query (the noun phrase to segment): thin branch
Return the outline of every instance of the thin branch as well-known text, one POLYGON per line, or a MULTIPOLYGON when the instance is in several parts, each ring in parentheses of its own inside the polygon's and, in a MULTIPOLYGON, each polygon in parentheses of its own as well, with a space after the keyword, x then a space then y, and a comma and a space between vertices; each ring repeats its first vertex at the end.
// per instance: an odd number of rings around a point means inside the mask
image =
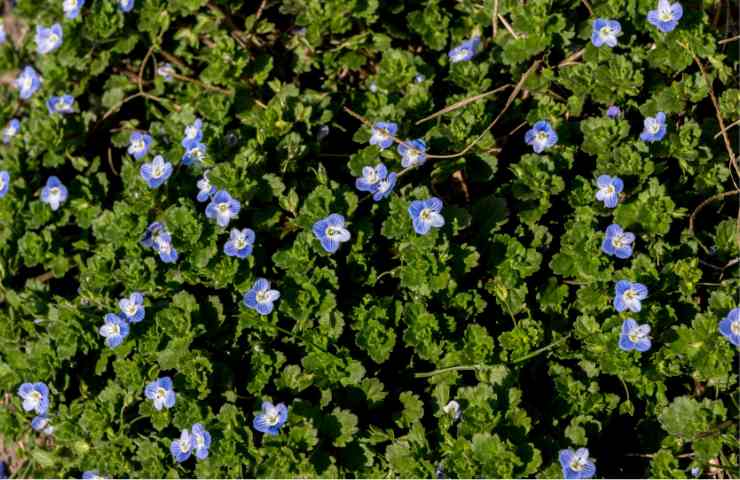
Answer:
POLYGON ((208 90, 214 91, 231 97, 234 93, 230 90, 225 89, 220 87, 208 84, 196 79, 186 76, 171 72, 170 75, 175 78, 179 80, 186 81, 197 85, 208 90))
POLYGON ((725 39, 719 41, 718 44, 721 45, 735 41, 740 39, 740 35, 736 35, 736 36, 725 39))
POLYGON ((590 5, 587 0, 581 0, 581 1, 585 7, 586 7, 589 12, 589 14, 592 18, 594 15, 594 13, 590 5))
POLYGON ((152 45, 148 50, 140 66, 138 74, 138 84, 139 92, 143 94, 143 76, 144 70, 149 58, 153 52, 154 46, 152 45))
POLYGON ((506 84, 493 90, 469 97, 466 98, 444 108, 430 115, 419 120, 415 124, 417 125, 433 119, 450 112, 458 109, 494 94, 511 87, 513 84, 506 84))
POLYGON ((562 61, 558 64, 558 68, 562 68, 562 67, 580 63, 575 61, 576 60, 580 58, 585 53, 585 49, 581 49, 568 57, 562 61))
MULTIPOLYGON (((725 131, 729 130, 734 127, 738 125, 740 125, 740 120, 738 120, 729 125, 725 128, 725 131)), ((712 138, 716 139, 719 138, 723 133, 724 132, 720 131, 712 138)))
POLYGON ((701 210, 709 204, 715 201, 729 196, 736 195, 740 194, 740 189, 732 191, 724 192, 712 196, 708 198, 698 205, 695 209, 690 216, 689 221, 689 232, 694 236, 694 224, 695 218, 701 210))
POLYGON ((497 16, 498 18, 502 23, 506 29, 515 39, 519 39, 519 35, 516 33, 514 31, 510 25, 502 15, 498 14, 497 16))
POLYGON ((499 4, 499 0, 494 0, 493 12, 491 20, 492 24, 493 34, 492 32, 492 37, 495 39, 497 35, 498 27, 498 16, 499 4))

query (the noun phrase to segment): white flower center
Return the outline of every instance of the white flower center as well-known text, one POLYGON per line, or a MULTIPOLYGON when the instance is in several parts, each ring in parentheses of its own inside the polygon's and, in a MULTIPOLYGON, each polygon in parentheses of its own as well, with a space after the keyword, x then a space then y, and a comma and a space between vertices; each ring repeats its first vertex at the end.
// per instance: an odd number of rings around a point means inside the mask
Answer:
POLYGON ((632 301, 638 298, 636 297, 638 296, 636 291, 632 289, 629 289, 625 291, 623 295, 626 301, 632 301))
POLYGON ((190 448, 190 443, 189 438, 185 439, 180 439, 179 444, 180 451, 183 453, 187 452, 190 448))
POLYGON ((376 129, 375 132, 378 138, 379 136, 380 140, 386 140, 390 139, 390 135, 388 131, 384 129, 376 129))
POLYGON ((648 131, 652 134, 657 134, 660 129, 660 124, 656 121, 654 120, 649 123, 648 127, 648 131))
POLYGON ((221 203, 219 203, 217 207, 218 211, 222 214, 226 214, 228 212, 229 208, 229 204, 225 202, 221 203))
POLYGON ((132 316, 137 313, 138 307, 135 303, 129 303, 129 304, 125 310, 125 311, 128 316, 132 316))
POLYGON ((192 139, 196 137, 198 131, 195 127, 191 126, 187 126, 185 134, 188 139, 192 139))
POLYGON ((611 28, 607 26, 603 26, 599 31, 599 34, 602 39, 606 39, 612 36, 612 32, 613 32, 611 28))
POLYGON ((264 415, 264 419, 265 423, 271 426, 272 426, 276 425, 279 421, 279 412, 274 408, 267 410, 264 415))
POLYGON ((12 126, 8 126, 5 131, 6 135, 10 136, 14 136, 16 133, 17 132, 15 127, 11 125, 12 126))
POLYGON ((40 392, 36 390, 33 390, 29 395, 34 404, 39 404, 42 398, 42 396, 40 392))
POLYGON ((583 458, 576 456, 571 460, 570 465, 571 470, 578 472, 582 471, 585 467, 586 466, 586 462, 583 458))
POLYGON ((658 16, 661 21, 665 22, 669 22, 673 20, 673 14, 672 12, 669 4, 665 5, 662 5, 667 8, 658 8, 658 16))
POLYGON ((624 240, 624 235, 622 234, 618 234, 613 237, 611 242, 613 247, 615 248, 619 248, 623 247, 626 243, 624 240))
POLYGON ((132 142, 132 146, 134 151, 141 151, 145 149, 145 144, 142 140, 138 139, 132 142))
POLYGON ((171 250, 171 245, 168 243, 161 243, 159 249, 160 247, 160 251, 166 254, 169 254, 171 250))
POLYGON ((246 247, 248 245, 244 236, 239 236, 234 240, 234 244, 237 249, 240 250, 246 247))
POLYGON ((5 186, 5 182, 1 176, 0 178, 0 190, 3 190, 5 186))
POLYGON ((740 320, 737 320, 730 323, 730 330, 731 331, 733 335, 740 335, 740 320))
POLYGON ((46 43, 47 48, 52 48, 59 40, 59 36, 53 32, 48 35, 46 43))
POLYGON ((57 187, 52 187, 49 192, 49 196, 52 197, 58 197, 60 194, 60 189, 57 187))
POLYGON ((379 181, 379 177, 376 170, 372 169, 369 174, 366 178, 367 183, 371 184, 375 184, 379 181))
POLYGON ((644 332, 638 327, 636 327, 629 332, 628 337, 631 342, 636 343, 644 338, 645 336, 644 332))
POLYGON ((270 301, 270 299, 269 290, 262 290, 256 293, 256 299, 258 303, 266 303, 270 301))
POLYGON ((203 447, 205 443, 204 438, 202 435, 195 435, 195 440, 196 448, 199 449, 203 447))
POLYGON ((610 196, 614 194, 616 190, 614 186, 615 185, 610 184, 602 188, 602 190, 606 196, 607 195, 610 196))
POLYGON ((432 216, 432 210, 428 208, 424 208, 420 213, 420 215, 419 215, 422 220, 426 222, 430 221, 430 220, 432 216))
POLYGON ((166 396, 167 392, 164 388, 160 387, 158 387, 156 391, 155 396, 157 400, 163 400, 166 396))
POLYGON ((23 90, 29 90, 32 86, 33 80, 30 75, 26 75, 22 77, 21 82, 21 86, 23 90))
POLYGON ((77 0, 65 0, 63 8, 65 11, 69 11, 74 10, 77 6, 77 0))
POLYGON ((155 178, 160 178, 164 173, 164 169, 163 165, 159 164, 157 164, 153 166, 152 173, 152 177, 155 178))
POLYGON ((546 143, 548 139, 548 135, 547 132, 541 131, 536 134, 536 141, 539 143, 546 143))
POLYGON ((204 191, 208 191, 211 189, 211 185, 208 179, 204 177, 199 183, 200 190, 204 191))
POLYGON ((109 330, 111 335, 109 336, 116 336, 120 335, 120 326, 117 324, 110 324, 110 330, 109 330))
POLYGON ((453 60, 456 61, 461 61, 465 59, 466 57, 470 55, 470 51, 466 48, 459 48, 453 55, 453 60))

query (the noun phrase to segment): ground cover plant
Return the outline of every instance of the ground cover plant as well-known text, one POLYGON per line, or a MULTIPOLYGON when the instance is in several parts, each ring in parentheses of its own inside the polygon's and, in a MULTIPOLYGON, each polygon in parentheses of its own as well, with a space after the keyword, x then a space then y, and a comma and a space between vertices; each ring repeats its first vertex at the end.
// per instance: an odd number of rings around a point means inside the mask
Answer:
POLYGON ((2 473, 18 477, 366 477, 481 478, 738 477, 738 391, 740 214, 738 13, 732 2, 644 0, 282 0, 6 0, 0 36, 0 127, 0 361, 2 473))

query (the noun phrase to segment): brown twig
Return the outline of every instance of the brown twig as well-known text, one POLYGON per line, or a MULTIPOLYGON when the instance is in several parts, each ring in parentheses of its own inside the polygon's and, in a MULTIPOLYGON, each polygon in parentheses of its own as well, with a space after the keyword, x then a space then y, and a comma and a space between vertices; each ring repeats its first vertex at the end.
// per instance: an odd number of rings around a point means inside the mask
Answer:
POLYGON ((267 1, 268 0, 262 0, 255 14, 255 21, 260 19, 259 18, 261 17, 262 13, 265 8, 267 1))
POLYGON ((117 176, 119 176, 119 175, 115 168, 113 164, 112 157, 112 152, 110 146, 108 149, 108 162, 109 166, 114 174, 117 176))
POLYGON ((513 84, 506 84, 493 90, 469 97, 466 98, 444 108, 432 114, 417 121, 415 124, 418 125, 432 119, 463 107, 469 104, 511 87, 513 84))
POLYGON ((719 41, 718 44, 721 45, 732 42, 738 40, 740 40, 740 35, 736 35, 736 36, 725 39, 719 41))
POLYGON ((138 84, 139 92, 143 94, 143 76, 144 70, 149 58, 153 52, 154 46, 152 45, 148 50, 143 60, 138 73, 138 84))
POLYGON ((233 91, 229 90, 219 87, 205 83, 199 80, 172 72, 171 75, 173 77, 180 80, 189 82, 197 85, 208 90, 214 91, 229 96, 233 96, 233 91))
MULTIPOLYGON (((738 120, 729 125, 725 128, 725 131, 729 130, 734 127, 738 125, 740 125, 740 120, 738 120)), ((722 131, 720 131, 712 138, 716 139, 718 138, 722 135, 722 131)))
POLYGON ((492 37, 495 39, 497 35, 498 25, 498 18, 499 0, 494 0, 493 12, 491 20, 492 24, 493 34, 492 32, 492 37))
POLYGON ((561 68, 565 66, 576 64, 580 63, 574 61, 578 59, 585 53, 585 49, 581 49, 568 57, 562 61, 558 64, 558 68, 561 68))
POLYGON ((514 31, 510 25, 502 15, 498 14, 497 17, 502 23, 506 29, 515 39, 519 39, 519 35, 516 33, 514 31))
MULTIPOLYGON (((695 219, 699 212, 705 207, 709 204, 715 201, 729 196, 736 195, 740 194, 740 189, 737 190, 720 193, 708 198, 698 205, 695 209, 690 216, 689 221, 689 232, 695 236, 694 229, 694 225, 695 219)), ((705 249, 704 245, 699 242, 705 249)))
POLYGON ((581 0, 581 1, 585 7, 586 7, 589 12, 589 14, 592 18, 594 15, 594 13, 590 5, 587 0, 581 0))

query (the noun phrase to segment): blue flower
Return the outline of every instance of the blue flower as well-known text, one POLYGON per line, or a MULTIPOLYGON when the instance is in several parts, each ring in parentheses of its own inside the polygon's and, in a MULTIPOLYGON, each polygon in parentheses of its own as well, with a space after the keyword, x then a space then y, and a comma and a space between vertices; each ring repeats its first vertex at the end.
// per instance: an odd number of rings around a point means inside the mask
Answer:
POLYGON ((377 188, 373 194, 373 200, 377 202, 387 197, 393 190, 395 186, 397 179, 397 175, 395 172, 391 172, 387 177, 383 179, 378 182, 377 188))
POLYGON ((198 423, 192 425, 191 432, 192 446, 195 451, 195 455, 198 460, 202 460, 208 457, 209 450, 211 443, 211 436, 209 432, 205 430, 202 424, 198 423))
POLYGON ((6 32, 5 30, 4 25, 1 21, 0 23, 0 44, 4 44, 6 41, 6 32))
POLYGON ((68 191, 67 189, 56 176, 50 176, 47 180, 47 182, 41 193, 41 201, 49 204, 52 210, 56 211, 59 207, 68 197, 68 191))
POLYGON ((73 107, 75 100, 71 95, 65 95, 59 96, 52 96, 47 102, 47 106, 49 114, 59 113, 64 114, 73 113, 73 107))
POLYGON ((10 181, 10 177, 9 172, 2 170, 4 171, 0 171, 0 198, 3 198, 7 193, 9 189, 10 181))
POLYGON ((393 140, 398 128, 397 124, 390 122, 376 122, 373 126, 371 136, 369 143, 372 145, 377 145, 381 150, 389 147, 393 144, 393 140))
POLYGON ((402 157, 402 166, 405 168, 409 168, 419 166, 425 163, 426 159, 426 142, 420 138, 415 140, 405 142, 398 145, 397 150, 402 157))
POLYGON ((634 283, 624 280, 616 282, 615 291, 614 306, 618 313, 627 310, 634 312, 639 312, 641 309, 641 301, 648 297, 648 290, 645 285, 638 283, 634 283))
POLYGON ((665 136, 667 129, 665 122, 666 117, 664 112, 658 112, 655 117, 646 117, 644 121, 644 130, 640 135, 640 139, 646 142, 652 142, 661 140, 665 136))
POLYGON ((199 119, 197 117, 193 124, 186 127, 184 131, 184 137, 181 144, 187 151, 191 146, 200 142, 202 138, 202 121, 199 119))
POLYGON ((152 161, 151 163, 145 163, 141 165, 140 170, 141 177, 145 180, 150 188, 157 188, 163 184, 171 175, 173 170, 172 164, 165 161, 161 155, 157 155, 152 161))
POLYGON ((480 44, 480 38, 476 36, 463 42, 448 52, 448 56, 451 63, 457 63, 463 61, 469 61, 474 57, 480 44))
POLYGON ((141 322, 145 316, 145 308, 143 304, 144 296, 138 292, 133 292, 129 297, 119 300, 119 306, 122 314, 128 322, 135 323, 141 322))
POLYGON ((216 187, 212 186, 208 178, 207 173, 209 172, 205 172, 200 180, 197 181, 197 186, 199 190, 197 197, 198 202, 204 202, 208 200, 216 191, 216 187))
POLYGON ((365 166, 362 170, 362 176, 357 178, 355 182, 356 188, 361 191, 374 192, 377 188, 379 181, 387 176, 387 169, 384 164, 380 163, 375 167, 365 166))
POLYGON ((173 263, 177 261, 178 257, 178 253, 172 244, 169 234, 167 234, 166 237, 162 236, 162 240, 157 243, 156 247, 158 251, 161 260, 165 263, 173 263))
POLYGON ((3 131, 3 142, 7 145, 11 140, 12 138, 16 136, 19 131, 20 127, 20 121, 16 118, 12 118, 9 122, 5 129, 3 131))
POLYGON ((613 47, 617 45, 617 38, 621 33, 621 25, 618 21, 601 18, 594 20, 591 38, 592 44, 596 47, 600 47, 605 44, 609 47, 613 47))
POLYGON ((41 78, 32 66, 26 66, 16 79, 15 83, 16 87, 19 91, 21 99, 28 99, 39 89, 41 82, 41 78))
POLYGON ((166 229, 164 225, 159 222, 153 222, 148 226, 140 243, 143 247, 148 248, 155 248, 160 241, 161 236, 166 235, 169 239, 169 234, 166 229))
POLYGON ((37 382, 35 383, 24 383, 19 387, 18 394, 23 400, 22 406, 25 411, 34 411, 39 415, 43 415, 47 413, 49 402, 49 391, 47 385, 42 382, 37 382))
MULTIPOLYGON (((175 71, 173 67, 170 63, 164 63, 157 68, 157 75, 161 76, 166 82, 172 82, 175 71)), ((133 7, 133 0, 131 0, 131 7, 133 7)))
POLYGON ((286 423, 288 416, 288 408, 282 403, 275 405, 269 402, 262 402, 262 411, 256 415, 253 421, 253 426, 256 430, 273 436, 278 434, 280 429, 286 423))
POLYGON ((672 4, 667 0, 659 0, 658 5, 656 10, 652 10, 648 12, 647 17, 648 22, 658 28, 660 31, 665 33, 670 32, 675 29, 683 14, 683 10, 681 4, 677 2, 672 4))
POLYGON ((53 433, 54 429, 46 415, 40 415, 33 418, 31 423, 32 429, 36 431, 41 432, 46 435, 50 435, 53 433))
POLYGON ((84 6, 85 0, 64 0, 62 6, 63 4, 63 10, 67 19, 73 19, 77 18, 79 14, 82 7, 84 6))
POLYGON ((131 11, 134 7, 135 0, 118 0, 120 10, 125 13, 127 13, 131 11))
POLYGON ((421 83, 427 78, 422 74, 417 74, 414 79, 415 83, 421 83))
POLYGON ((120 345, 125 337, 127 337, 129 333, 129 326, 127 321, 114 314, 109 313, 104 316, 104 325, 100 327, 99 332, 105 339, 105 343, 109 348, 114 348, 120 345))
POLYGON ((728 314, 719 324, 719 331, 724 336, 736 347, 740 347, 740 308, 733 308, 728 314))
POLYGON ((201 162, 205 157, 207 148, 205 144, 198 142, 192 142, 189 147, 186 147, 186 150, 181 160, 181 163, 186 166, 190 165, 195 161, 201 162))
POLYGON ((232 218, 236 217, 240 210, 240 203, 234 199, 224 190, 219 190, 214 196, 206 208, 206 216, 211 219, 215 218, 219 226, 226 227, 232 218))
POLYGON ((146 385, 145 390, 145 394, 146 398, 153 400, 154 408, 159 411, 163 408, 171 408, 174 406, 176 399, 172 381, 170 377, 162 377, 146 385))
POLYGON ((83 472, 82 478, 86 480, 104 480, 106 477, 101 476, 98 471, 99 470, 94 470, 90 471, 87 471, 83 472))
POLYGON ((533 147, 534 152, 539 153, 546 149, 551 147, 557 143, 558 137, 556 133, 548 121, 537 121, 531 129, 526 132, 525 137, 525 142, 533 147))
POLYGON ((387 169, 384 164, 380 163, 374 168, 369 166, 363 167, 362 176, 356 179, 355 183, 357 190, 372 192, 374 201, 379 201, 389 195, 392 191, 395 185, 397 178, 397 173, 388 173, 387 169))
POLYGON ((618 344, 619 348, 625 351, 637 350, 639 352, 645 352, 651 348, 651 341, 649 336, 651 329, 648 324, 638 325, 636 321, 631 318, 627 318, 623 322, 618 344))
POLYGON ((338 214, 330 214, 329 216, 314 223, 312 229, 314 234, 319 241, 326 252, 333 253, 337 251, 341 243, 349 241, 351 237, 350 232, 344 227, 345 221, 344 217, 338 214))
POLYGON ((252 252, 255 235, 254 231, 248 228, 241 230, 235 228, 231 230, 229 239, 224 246, 224 253, 228 256, 237 257, 242 259, 248 257, 252 252))
POLYGON ((177 463, 181 463, 187 460, 191 456, 192 450, 192 438, 188 430, 182 430, 181 435, 178 439, 172 441, 170 447, 170 451, 174 459, 177 463))
POLYGON ((37 46, 37 52, 42 55, 49 53, 57 49, 61 46, 63 39, 63 33, 61 25, 58 23, 54 23, 51 27, 47 28, 41 26, 37 26, 35 39, 37 46))
POLYGON ((606 113, 609 118, 616 118, 620 116, 621 114, 621 110, 618 106, 612 105, 613 106, 609 106, 606 113))
POLYGON ((443 412, 448 415, 451 416, 454 421, 458 420, 461 416, 462 413, 460 405, 456 400, 450 400, 442 409, 443 412))
POLYGON ((435 197, 426 200, 418 201, 413 201, 408 208, 408 211, 413 223, 413 227, 417 234, 423 235, 428 233, 432 227, 438 228, 442 227, 445 223, 444 217, 440 214, 443 204, 441 200, 435 197))
POLYGON ((255 310, 262 315, 267 315, 271 313, 274 307, 274 302, 280 298, 280 293, 278 290, 270 289, 270 282, 263 278, 258 278, 255 282, 253 286, 248 292, 244 294, 243 301, 246 307, 255 310))
POLYGON ((633 249, 632 244, 635 239, 635 235, 630 232, 624 232, 622 228, 617 224, 612 224, 607 227, 604 240, 601 247, 602 251, 608 255, 612 255, 618 258, 623 259, 629 258, 632 254, 633 249))
POLYGON ((147 154, 153 138, 147 133, 143 133, 135 130, 130 136, 129 141, 129 145, 127 152, 137 160, 138 160, 147 154))
POLYGON ((377 84, 374 80, 370 85, 369 88, 371 92, 376 93, 378 89, 377 84))
POLYGON ((619 195, 623 189, 623 182, 620 178, 607 175, 602 175, 597 178, 597 183, 598 189, 596 193, 596 199, 603 202, 605 207, 610 208, 615 208, 619 199, 619 195))
POLYGON ((585 448, 580 448, 576 451, 569 449, 559 451, 559 459, 562 469, 563 475, 565 479, 585 479, 592 478, 595 474, 596 468, 593 462, 589 457, 589 451, 585 448))

